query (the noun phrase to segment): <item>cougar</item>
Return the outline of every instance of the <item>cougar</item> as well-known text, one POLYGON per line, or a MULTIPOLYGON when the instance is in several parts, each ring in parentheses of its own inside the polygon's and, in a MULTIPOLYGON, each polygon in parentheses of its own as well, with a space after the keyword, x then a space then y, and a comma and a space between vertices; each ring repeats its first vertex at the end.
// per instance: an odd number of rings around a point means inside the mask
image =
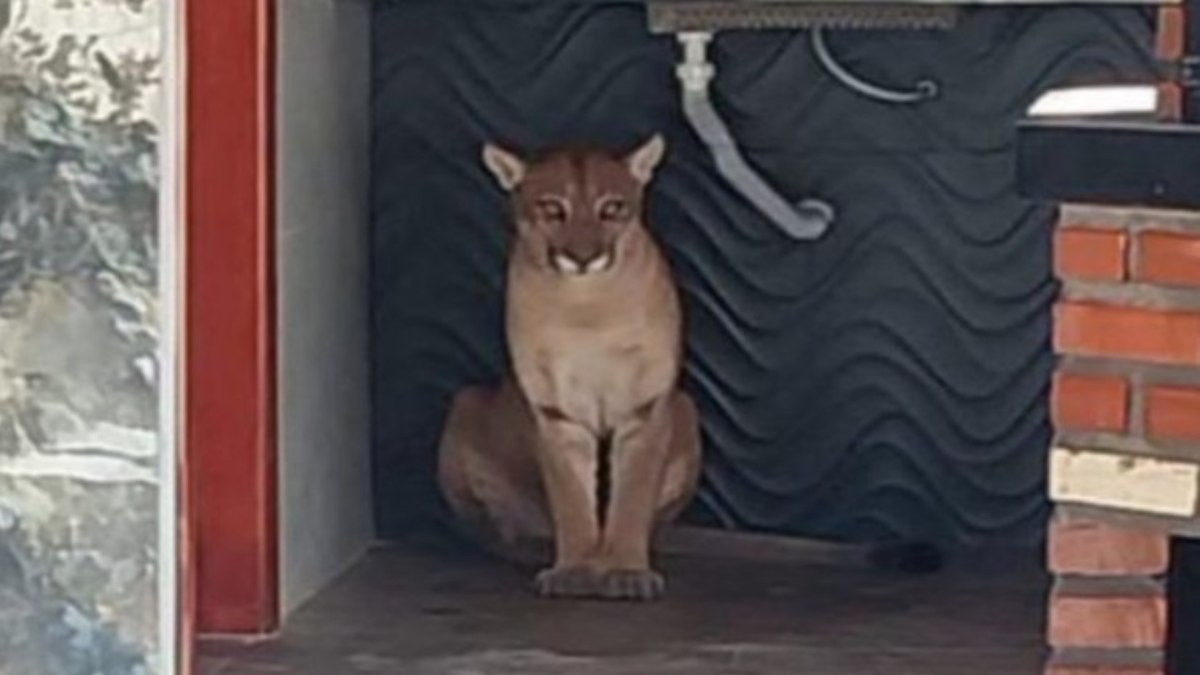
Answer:
POLYGON ((664 593, 664 579, 651 565, 651 540, 657 528, 674 519, 692 498, 698 480, 701 456, 697 412, 692 400, 679 387, 683 344, 680 301, 670 268, 643 219, 645 192, 665 151, 664 139, 657 135, 626 155, 593 150, 555 151, 530 161, 490 143, 483 148, 483 162, 511 198, 516 233, 507 258, 506 327, 513 374, 497 387, 469 387, 454 396, 439 450, 439 483, 450 509, 467 532, 503 556, 527 563, 540 542, 553 551, 548 566, 536 576, 535 589, 544 596, 650 600, 664 593))

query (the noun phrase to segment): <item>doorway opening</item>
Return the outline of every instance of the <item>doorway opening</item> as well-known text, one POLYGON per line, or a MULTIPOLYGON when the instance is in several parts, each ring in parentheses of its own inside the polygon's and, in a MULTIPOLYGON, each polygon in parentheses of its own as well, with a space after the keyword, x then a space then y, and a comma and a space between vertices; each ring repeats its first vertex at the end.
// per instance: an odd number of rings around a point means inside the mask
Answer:
MULTIPOLYGON (((1045 577, 1041 549, 1047 516, 1045 454, 1051 438, 1049 415, 1052 209, 1030 206, 1015 196, 1008 176, 1016 103, 1056 84, 1149 69, 1155 22, 1136 8, 998 9, 975 13, 950 34, 835 35, 836 45, 885 79, 938 68, 945 97, 924 107, 900 108, 864 100, 821 75, 802 34, 733 34, 716 45, 724 70, 716 89, 746 154, 788 194, 818 194, 839 206, 839 221, 820 243, 790 242, 724 184, 678 109, 674 43, 647 33, 642 3, 475 3, 289 0, 254 15, 244 35, 258 70, 257 184, 252 258, 262 274, 243 287, 264 295, 250 308, 258 408, 213 472, 233 470, 238 442, 272 459, 256 463, 260 507, 199 528, 201 630, 283 634, 259 645, 204 642, 202 673, 285 665, 293 672, 562 672, 774 672, 787 665, 838 672, 1037 672, 1044 660, 1045 577), (439 529, 443 512, 433 479, 434 451, 450 396, 462 386, 496 379, 506 370, 501 294, 507 233, 505 202, 478 159, 486 139, 532 150, 574 140, 627 148, 655 131, 667 135, 670 157, 651 191, 650 220, 678 275, 688 316, 688 385, 703 410, 706 457, 704 488, 686 520, 712 528, 862 542, 933 541, 951 550, 948 572, 929 578, 809 564, 770 552, 666 560, 671 596, 657 605, 553 604, 532 599, 525 575, 457 548, 439 529), (1090 36, 1078 54, 1043 35, 1062 32, 1090 36), (222 613, 221 598, 254 596, 249 613, 222 613), (216 563, 249 558, 258 577, 216 563), (1005 78, 1005 93, 987 98, 984 83, 1005 78)), ((211 498, 239 501, 237 489, 211 498)))

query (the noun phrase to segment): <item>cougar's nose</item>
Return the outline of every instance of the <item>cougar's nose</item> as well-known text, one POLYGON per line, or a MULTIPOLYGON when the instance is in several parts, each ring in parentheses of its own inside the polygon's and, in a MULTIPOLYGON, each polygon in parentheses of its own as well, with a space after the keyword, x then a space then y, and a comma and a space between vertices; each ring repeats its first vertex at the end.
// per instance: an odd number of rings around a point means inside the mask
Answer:
POLYGON ((585 275, 604 271, 611 267, 613 261, 613 257, 610 251, 602 248, 598 248, 593 251, 582 252, 565 249, 555 252, 552 257, 553 264, 560 273, 574 275, 585 275))

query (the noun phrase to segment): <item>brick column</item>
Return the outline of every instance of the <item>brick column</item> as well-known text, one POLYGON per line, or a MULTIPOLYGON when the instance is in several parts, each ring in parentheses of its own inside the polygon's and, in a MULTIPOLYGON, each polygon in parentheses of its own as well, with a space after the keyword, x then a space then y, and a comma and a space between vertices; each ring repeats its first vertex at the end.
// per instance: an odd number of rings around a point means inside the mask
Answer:
POLYGON ((1051 494, 1059 504, 1048 542, 1049 566, 1057 578, 1050 603, 1048 637, 1053 653, 1047 672, 1056 675, 1162 675, 1166 630, 1167 604, 1164 579, 1169 565, 1169 532, 1195 531, 1200 453, 1200 214, 1065 206, 1055 241, 1055 268, 1064 285, 1055 316, 1054 341, 1062 360, 1053 385, 1052 408, 1058 437, 1051 459, 1051 494))

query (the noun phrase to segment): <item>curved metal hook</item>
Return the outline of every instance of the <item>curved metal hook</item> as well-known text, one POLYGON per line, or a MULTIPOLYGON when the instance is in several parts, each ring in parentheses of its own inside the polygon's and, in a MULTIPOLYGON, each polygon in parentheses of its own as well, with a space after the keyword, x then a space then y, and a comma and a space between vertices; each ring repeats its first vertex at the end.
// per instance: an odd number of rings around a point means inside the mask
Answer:
POLYGON ((886 88, 866 81, 856 76, 839 63, 833 55, 826 40, 824 28, 815 27, 811 29, 813 50, 822 66, 836 79, 849 88, 866 97, 893 104, 913 104, 932 99, 938 96, 940 89, 937 82, 928 78, 918 81, 911 90, 905 91, 886 88))

